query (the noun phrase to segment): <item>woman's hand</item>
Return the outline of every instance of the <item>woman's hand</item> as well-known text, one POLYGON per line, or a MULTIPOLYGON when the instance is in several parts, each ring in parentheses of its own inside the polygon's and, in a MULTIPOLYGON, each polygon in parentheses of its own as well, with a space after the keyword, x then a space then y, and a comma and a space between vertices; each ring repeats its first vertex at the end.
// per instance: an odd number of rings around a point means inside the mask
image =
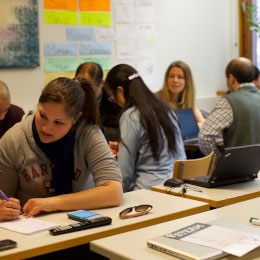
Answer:
POLYGON ((23 212, 25 213, 27 218, 29 218, 42 212, 50 212, 55 210, 54 205, 55 198, 53 197, 49 197, 51 198, 37 198, 29 199, 26 203, 23 208, 23 212))
POLYGON ((10 198, 10 201, 8 201, 4 200, 0 201, 0 219, 1 221, 5 221, 17 219, 20 215, 21 211, 20 201, 19 200, 14 198, 10 198))

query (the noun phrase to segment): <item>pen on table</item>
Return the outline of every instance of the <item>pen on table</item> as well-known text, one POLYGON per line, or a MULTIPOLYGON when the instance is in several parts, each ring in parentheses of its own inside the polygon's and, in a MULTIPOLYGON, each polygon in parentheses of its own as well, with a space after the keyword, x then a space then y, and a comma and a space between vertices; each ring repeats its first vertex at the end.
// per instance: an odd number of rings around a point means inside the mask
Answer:
POLYGON ((255 225, 259 225, 260 227, 260 219, 259 218, 251 217, 249 220, 249 222, 255 225))
MULTIPOLYGON (((10 201, 10 200, 2 190, 0 190, 0 195, 4 200, 9 201, 10 201)), ((23 215, 22 209, 20 212, 21 215, 23 215)))

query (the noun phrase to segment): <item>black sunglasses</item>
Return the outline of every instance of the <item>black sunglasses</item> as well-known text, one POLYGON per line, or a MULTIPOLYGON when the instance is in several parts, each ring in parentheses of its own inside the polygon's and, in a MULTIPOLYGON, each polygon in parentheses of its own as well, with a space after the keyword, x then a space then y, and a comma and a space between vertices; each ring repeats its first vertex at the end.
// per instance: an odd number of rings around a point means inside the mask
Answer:
POLYGON ((125 209, 119 213, 119 217, 122 219, 130 218, 139 216, 147 214, 153 207, 151 206, 153 205, 142 204, 142 205, 130 207, 125 209), (131 213, 133 210, 134 208, 135 212, 136 213, 128 214, 131 213))

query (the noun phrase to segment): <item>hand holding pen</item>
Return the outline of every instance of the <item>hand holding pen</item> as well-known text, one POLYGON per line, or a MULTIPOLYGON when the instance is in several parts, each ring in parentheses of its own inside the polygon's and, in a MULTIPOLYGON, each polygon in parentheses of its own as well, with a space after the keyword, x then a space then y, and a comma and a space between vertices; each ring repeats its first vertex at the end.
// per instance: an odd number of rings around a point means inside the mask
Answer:
POLYGON ((0 201, 0 220, 10 220, 18 218, 20 214, 22 214, 20 203, 20 201, 14 198, 9 198, 5 195, 3 191, 0 190, 0 197, 4 200, 0 201))

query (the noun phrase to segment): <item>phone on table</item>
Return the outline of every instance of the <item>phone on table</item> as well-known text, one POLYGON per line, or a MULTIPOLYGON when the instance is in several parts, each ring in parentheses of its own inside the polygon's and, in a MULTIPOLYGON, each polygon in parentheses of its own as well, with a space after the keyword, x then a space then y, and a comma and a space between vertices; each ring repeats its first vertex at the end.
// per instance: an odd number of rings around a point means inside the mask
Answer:
POLYGON ((72 219, 80 222, 84 222, 88 220, 93 218, 100 217, 101 215, 97 213, 85 210, 77 210, 79 211, 75 211, 67 214, 69 219, 72 219))
POLYGON ((15 248, 17 246, 17 242, 14 241, 9 239, 4 239, 6 240, 1 240, 0 243, 0 251, 12 248, 15 248))

